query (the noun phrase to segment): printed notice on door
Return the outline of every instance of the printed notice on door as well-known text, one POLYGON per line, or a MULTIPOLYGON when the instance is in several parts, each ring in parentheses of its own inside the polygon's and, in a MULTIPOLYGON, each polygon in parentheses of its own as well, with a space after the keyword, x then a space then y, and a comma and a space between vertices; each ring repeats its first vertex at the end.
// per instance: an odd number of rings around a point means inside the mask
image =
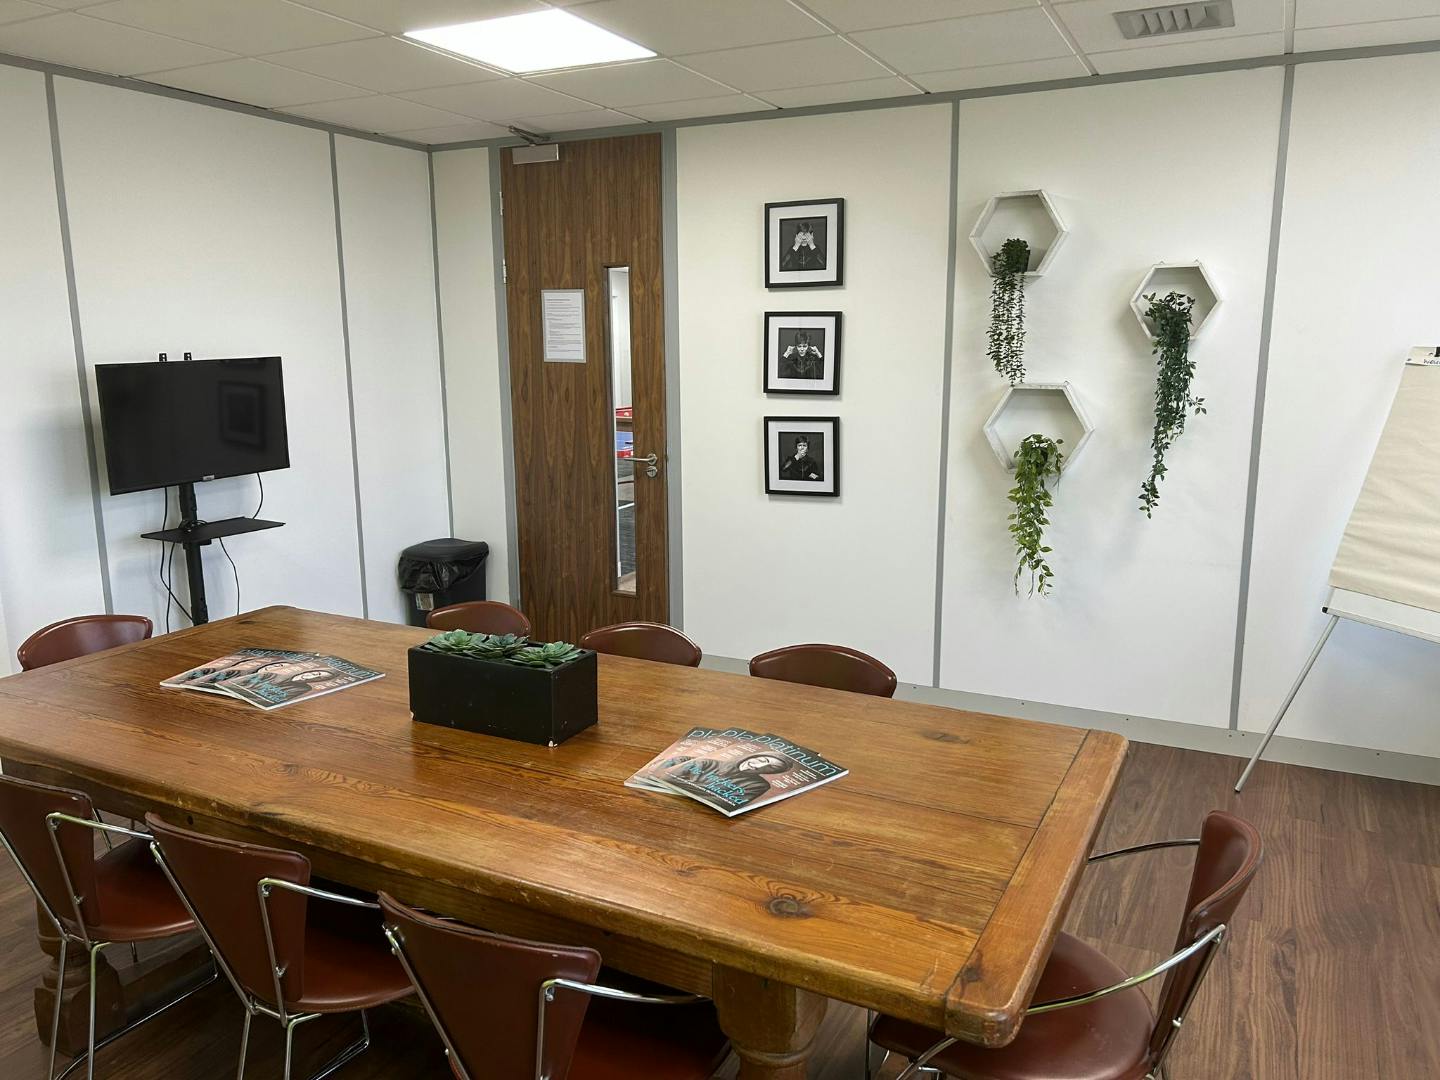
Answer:
POLYGON ((543 290, 541 295, 544 358, 545 362, 586 363, 585 345, 584 290, 579 289, 543 290))

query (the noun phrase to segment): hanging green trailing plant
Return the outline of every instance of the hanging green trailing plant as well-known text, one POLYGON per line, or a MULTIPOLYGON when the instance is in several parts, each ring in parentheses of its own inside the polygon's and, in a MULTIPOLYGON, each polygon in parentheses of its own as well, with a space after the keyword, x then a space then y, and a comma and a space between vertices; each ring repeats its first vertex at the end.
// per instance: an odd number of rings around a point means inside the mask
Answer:
POLYGON ((1194 297, 1173 291, 1162 297, 1154 293, 1145 295, 1148 305, 1145 315, 1154 330, 1154 353, 1157 357, 1158 375, 1155 396, 1155 424, 1151 442, 1153 461, 1149 477, 1143 482, 1139 498, 1142 511, 1150 518, 1159 500, 1159 484, 1167 472, 1165 455, 1184 430, 1191 411, 1196 415, 1205 414, 1204 399, 1191 395, 1196 363, 1189 356, 1190 335, 1194 297))
POLYGON ((1024 381, 1025 372, 1023 352, 1025 335, 1024 283, 1031 250, 1026 240, 1013 238, 1006 241, 991 259, 992 276, 991 317, 988 333, 988 354, 997 372, 1013 386, 1024 381))
POLYGON ((1015 508, 1008 517, 1010 530, 1018 556, 1013 585, 1018 596, 1021 577, 1029 571, 1029 595, 1048 593, 1054 576, 1046 558, 1052 549, 1043 545, 1044 531, 1049 524, 1047 512, 1053 503, 1048 481, 1059 477, 1064 459, 1060 447, 1064 441, 1033 433, 1023 440, 1015 456, 1015 485, 1007 496, 1015 508))

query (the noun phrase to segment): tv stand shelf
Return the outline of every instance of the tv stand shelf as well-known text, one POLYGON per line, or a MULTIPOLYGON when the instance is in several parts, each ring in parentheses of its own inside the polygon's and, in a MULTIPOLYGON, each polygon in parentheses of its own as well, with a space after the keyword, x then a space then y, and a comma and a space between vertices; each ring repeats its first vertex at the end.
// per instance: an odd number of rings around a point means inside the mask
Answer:
POLYGON ((211 522, 202 522, 188 528, 181 527, 142 534, 142 538, 181 544, 204 544, 220 538, 281 527, 283 522, 243 517, 238 517, 211 522))

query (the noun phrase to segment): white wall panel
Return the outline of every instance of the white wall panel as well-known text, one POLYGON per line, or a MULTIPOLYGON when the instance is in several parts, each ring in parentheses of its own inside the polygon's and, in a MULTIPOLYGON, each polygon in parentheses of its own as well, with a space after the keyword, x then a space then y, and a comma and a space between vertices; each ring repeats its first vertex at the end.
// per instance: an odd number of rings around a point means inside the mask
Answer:
POLYGON ((960 106, 959 247, 956 288, 941 685, 985 694, 1224 727, 1229 718, 1246 490, 1283 73, 1267 69, 964 101, 960 106), (1016 596, 1011 584, 1016 559, 1006 524, 1012 475, 999 466, 980 429, 1006 386, 986 357, 990 278, 967 237, 990 194, 1036 187, 1048 191, 1071 232, 1046 275, 1028 283, 1026 363, 1031 382, 1071 380, 1096 429, 1083 457, 1058 487, 1047 537, 1057 581, 1049 598, 1016 596), (1139 485, 1148 474, 1156 369, 1149 345, 1127 303, 1153 262, 1203 260, 1226 299, 1196 344, 1197 390, 1208 406, 1171 450, 1159 507, 1151 521, 1138 508, 1139 485))
POLYGON ((508 407, 501 378, 497 333, 494 252, 501 240, 492 227, 489 150, 470 149, 434 155, 440 282, 447 392, 450 414, 450 445, 456 534, 462 538, 487 541, 491 549, 487 567, 487 591, 491 599, 510 600, 508 521, 505 490, 503 411, 508 407))
MULTIPOLYGON (((1328 571, 1393 398, 1409 347, 1440 343, 1440 184, 1440 127, 1434 105, 1440 58, 1431 54, 1300 66, 1296 78, 1258 493, 1240 720, 1245 730, 1265 729, 1324 625, 1328 571)), ((1341 621, 1280 731, 1288 736, 1435 756, 1440 754, 1440 651, 1433 645, 1395 633, 1341 621)))
MULTIPOLYGON (((162 350, 177 358, 189 349, 196 357, 280 354, 284 359, 292 468, 266 475, 265 517, 287 522, 284 528, 232 539, 228 546, 239 567, 245 609, 281 603, 359 615, 361 607, 354 484, 339 301, 339 277, 328 139, 326 133, 156 96, 61 78, 56 86, 80 312, 89 364, 149 360, 162 350)), ((163 617, 164 604, 156 584, 157 544, 137 538, 163 520, 159 491, 103 498, 115 607, 163 617)), ((198 490, 201 517, 212 520, 255 511, 256 482, 252 477, 203 483, 198 490)), ((233 613, 237 601, 228 563, 214 546, 205 550, 212 617, 233 613)))
POLYGON ((409 544, 450 535, 444 458, 445 452, 427 154, 344 136, 336 138, 337 165, 359 469, 360 497, 370 618, 405 622, 406 605, 395 579, 397 557, 409 544))
POLYGON ((741 657, 797 641, 830 641, 858 648, 886 660, 903 680, 930 682, 933 652, 935 561, 948 221, 951 109, 938 105, 680 129, 677 134, 680 387, 682 413, 685 628, 709 653, 741 657), (846 198, 845 287, 765 291, 761 219, 765 202, 835 196, 846 198), (844 310, 840 397, 766 397, 761 391, 763 312, 785 310, 844 310), (764 415, 840 415, 841 494, 835 499, 764 494, 762 425, 764 415))
POLYGON ((12 648, 39 627, 72 615, 104 611, 100 565, 61 239, 44 80, 40 72, 0 66, 0 377, 4 390, 0 422, 0 591, 5 598, 0 674, 13 668, 12 648))

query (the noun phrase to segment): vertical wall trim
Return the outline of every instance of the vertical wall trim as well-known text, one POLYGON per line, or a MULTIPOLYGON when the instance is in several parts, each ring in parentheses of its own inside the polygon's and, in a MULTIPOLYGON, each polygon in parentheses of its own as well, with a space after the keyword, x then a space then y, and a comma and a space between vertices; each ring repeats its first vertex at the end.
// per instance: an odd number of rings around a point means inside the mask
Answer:
POLYGON ((89 468, 93 515, 103 601, 105 613, 114 613, 113 597, 102 505, 102 490, 99 472, 97 445, 91 408, 88 373, 78 301, 78 295, 58 121, 58 113, 53 74, 47 72, 44 76, 60 234, 68 297, 76 371, 89 468))
POLYGON ((449 535, 454 538, 455 531, 454 498, 450 435, 450 413, 448 393, 440 277, 440 263, 438 243, 438 220, 436 202, 434 155, 427 152, 426 156, 428 175, 432 241, 432 270, 435 293, 435 313, 439 366, 439 378, 442 413, 442 431, 447 503, 447 515, 449 535))
POLYGON ((499 367, 501 425, 507 525, 508 572, 511 603, 520 607, 521 602, 513 424, 513 402, 511 386, 508 328, 508 295, 504 272, 504 235, 500 161, 503 149, 493 148, 487 152, 490 180, 493 274, 495 294, 497 337, 497 359, 499 367))
POLYGON ((941 394, 940 451, 937 506, 935 594, 934 605, 934 656, 932 685, 938 688, 941 684, 946 526, 948 478, 948 450, 950 423, 957 247, 960 101, 951 102, 951 132, 949 190, 949 224, 943 366, 941 394))
POLYGON ((669 620, 672 625, 684 629, 683 527, 679 326, 678 251, 678 152, 676 131, 672 128, 662 132, 662 267, 663 271, 667 454, 666 462, 669 601, 669 620))
POLYGON ((357 529, 357 553, 359 562, 362 616, 369 618, 368 592, 361 494, 360 469, 350 334, 348 318, 348 302, 343 245, 343 236, 338 175, 338 162, 335 133, 329 135, 335 225, 342 335, 350 432, 356 525, 357 529))
POLYGON ((1296 67, 1286 66, 1284 73, 1264 298, 1263 305, 1252 431, 1237 610, 1229 729, 1238 730, 1256 508, 1276 288, 1296 67))

